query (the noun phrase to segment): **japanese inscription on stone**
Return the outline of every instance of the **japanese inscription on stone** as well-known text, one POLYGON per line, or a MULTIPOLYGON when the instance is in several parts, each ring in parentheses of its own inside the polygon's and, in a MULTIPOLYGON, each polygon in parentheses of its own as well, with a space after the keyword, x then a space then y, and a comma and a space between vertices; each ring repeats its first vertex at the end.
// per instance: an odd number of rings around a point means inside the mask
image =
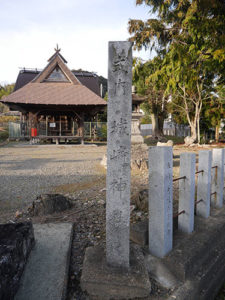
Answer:
POLYGON ((131 122, 132 102, 131 98, 132 74, 132 44, 129 42, 109 42, 109 62, 108 85, 108 129, 107 152, 107 194, 106 217, 106 254, 108 264, 127 268, 129 265, 129 237, 130 207, 130 157, 131 135, 131 122), (120 218, 116 217, 119 213, 120 218))

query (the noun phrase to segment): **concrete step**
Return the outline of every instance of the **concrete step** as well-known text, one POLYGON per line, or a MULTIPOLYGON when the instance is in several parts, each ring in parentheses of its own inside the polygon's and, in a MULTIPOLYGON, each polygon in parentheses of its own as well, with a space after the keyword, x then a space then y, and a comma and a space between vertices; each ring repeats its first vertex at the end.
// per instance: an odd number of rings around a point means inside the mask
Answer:
POLYGON ((197 279, 200 283, 199 284, 199 291, 200 291, 206 287, 210 287, 211 283, 213 282, 212 278, 217 276, 219 272, 220 274, 221 268, 225 270, 224 265, 225 267, 225 244, 224 242, 220 244, 221 248, 217 248, 213 256, 208 261, 203 264, 201 268, 199 268, 197 275, 197 279))
POLYGON ((223 245, 225 226, 225 208, 218 210, 212 210, 212 215, 207 219, 196 217, 195 220, 195 231, 191 234, 182 234, 178 232, 175 234, 174 245, 173 251, 164 259, 163 258, 163 263, 168 266, 169 269, 173 270, 175 276, 176 276, 181 280, 185 280, 195 276, 204 265, 209 263, 223 249, 221 242, 223 245))
POLYGON ((31 253, 22 278, 20 287, 16 295, 15 300, 63 300, 66 296, 67 283, 71 248, 71 244, 73 224, 69 223, 59 223, 55 224, 34 224, 34 234, 36 242, 34 249, 31 253))
POLYGON ((189 235, 177 234, 173 251, 166 257, 159 262, 165 267, 180 280, 174 287, 174 291, 167 299, 191 300, 195 299, 204 300, 214 299, 224 281, 225 275, 225 223, 225 206, 220 209, 213 209, 210 218, 206 219, 196 217, 195 221, 195 232, 189 235))
POLYGON ((199 299, 202 300, 214 299, 215 297, 218 293, 220 289, 224 282, 225 274, 225 269, 224 264, 225 266, 225 259, 218 267, 215 273, 210 274, 210 281, 209 279, 205 286, 207 287, 200 292, 200 296, 199 299))
POLYGON ((175 290, 173 294, 168 297, 167 300, 179 299, 180 300, 192 300, 196 299, 201 300, 205 300, 214 299, 223 283, 224 283, 225 273, 225 267, 224 269, 225 261, 225 257, 218 256, 214 267, 212 263, 207 271, 207 264, 204 271, 207 273, 202 273, 201 276, 192 276, 191 280, 187 280, 175 290))

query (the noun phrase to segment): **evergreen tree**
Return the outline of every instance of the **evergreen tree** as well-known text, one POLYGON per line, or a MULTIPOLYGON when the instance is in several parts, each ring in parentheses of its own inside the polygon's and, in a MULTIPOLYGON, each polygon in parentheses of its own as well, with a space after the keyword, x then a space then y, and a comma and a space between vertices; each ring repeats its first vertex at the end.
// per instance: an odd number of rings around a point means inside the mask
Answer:
POLYGON ((139 59, 134 60, 133 77, 133 82, 136 88, 138 94, 146 96, 146 101, 143 105, 145 110, 149 113, 151 117, 152 129, 152 135, 157 138, 163 135, 163 126, 164 120, 167 116, 167 110, 168 96, 166 93, 166 84, 167 78, 163 77, 161 72, 158 77, 156 75, 162 61, 158 56, 152 60, 150 60, 144 63, 139 59))
MULTIPOLYGON (((14 84, 6 84, 8 85, 0 86, 0 99, 4 98, 3 97, 8 95, 13 92, 14 88, 14 84)), ((9 108, 5 105, 1 103, 0 104, 0 112, 3 113, 1 112, 5 112, 9 111, 9 108)))
POLYGON ((167 85, 167 93, 171 93, 174 107, 183 111, 191 128, 193 142, 198 136, 198 142, 200 142, 200 119, 202 107, 206 101, 211 98, 212 94, 216 88, 225 82, 225 2, 221 0, 184 0, 180 1, 176 0, 136 0, 137 5, 146 4, 157 17, 146 21, 134 20, 129 20, 129 31, 132 35, 131 39, 134 43, 134 47, 140 49, 143 47, 156 50, 158 56, 163 57, 163 61, 155 76, 167 76, 169 79, 167 85))

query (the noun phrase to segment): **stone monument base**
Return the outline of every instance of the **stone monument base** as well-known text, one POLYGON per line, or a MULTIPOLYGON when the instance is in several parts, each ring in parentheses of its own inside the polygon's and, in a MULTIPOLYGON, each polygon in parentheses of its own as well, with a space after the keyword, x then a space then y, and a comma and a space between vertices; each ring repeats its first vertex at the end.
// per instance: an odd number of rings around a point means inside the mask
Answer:
POLYGON ((143 254, 137 245, 132 245, 130 250, 130 269, 125 270, 108 266, 106 262, 106 255, 105 250, 102 246, 90 247, 86 249, 81 280, 81 288, 85 291, 94 299, 104 300, 113 299, 124 299, 143 298, 149 296, 151 289, 148 273, 145 267, 143 254))
POLYGON ((143 144, 144 143, 144 139, 142 135, 140 134, 141 135, 137 135, 131 134, 131 143, 134 144, 140 144, 138 143, 143 144))

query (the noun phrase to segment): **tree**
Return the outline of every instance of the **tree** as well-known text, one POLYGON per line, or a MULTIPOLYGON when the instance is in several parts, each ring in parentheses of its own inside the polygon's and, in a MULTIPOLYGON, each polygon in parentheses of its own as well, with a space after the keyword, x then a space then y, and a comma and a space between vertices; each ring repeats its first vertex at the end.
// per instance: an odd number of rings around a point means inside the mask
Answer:
POLYGON ((134 60, 133 77, 133 83, 136 87, 137 93, 141 95, 145 95, 147 99, 144 105, 145 111, 149 112, 151 116, 152 126, 152 135, 157 138, 163 135, 163 126, 164 120, 167 116, 167 107, 168 97, 165 93, 166 87, 165 79, 161 73, 159 77, 156 75, 162 61, 158 56, 152 60, 150 60, 144 63, 139 59, 134 60))
MULTIPOLYGON (((8 95, 13 92, 14 88, 14 84, 6 84, 8 85, 0 86, 0 99, 4 98, 3 97, 8 95)), ((1 103, 0 104, 0 112, 5 112, 9 111, 8 107, 5 105, 1 103)))
POLYGON ((200 117, 203 104, 210 96, 215 86, 215 80, 219 84, 225 80, 225 37, 224 33, 225 21, 225 2, 222 0, 184 0, 180 1, 176 0, 136 0, 137 5, 145 4, 151 7, 152 12, 156 14, 157 18, 148 20, 144 22, 140 20, 129 20, 129 31, 132 36, 131 38, 136 48, 149 47, 156 50, 158 56, 164 56, 161 68, 157 75, 166 73, 169 78, 167 85, 167 92, 170 92, 175 105, 185 112, 187 120, 191 127, 193 142, 197 137, 200 142, 200 117))
POLYGON ((215 138, 217 143, 219 140, 219 132, 221 125, 221 120, 225 118, 225 85, 221 86, 219 86, 216 93, 206 102, 203 108, 203 120, 207 127, 207 129, 209 129, 213 127, 215 128, 215 138))
POLYGON ((128 29, 132 36, 131 39, 134 43, 135 48, 140 49, 143 47, 154 49, 159 53, 162 51, 169 51, 169 46, 174 43, 179 45, 186 44, 187 38, 192 37, 196 43, 201 42, 203 45, 199 54, 203 56, 217 60, 224 61, 225 57, 225 48, 224 44, 225 40, 224 33, 225 11, 225 4, 224 0, 136 0, 136 5, 140 5, 145 4, 150 7, 150 11, 156 15, 156 18, 148 19, 147 21, 137 20, 129 20, 128 29))
POLYGON ((209 72, 206 67, 205 61, 199 58, 198 52, 194 48, 192 51, 188 51, 189 45, 183 45, 178 48, 171 45, 169 53, 168 51, 167 57, 161 69, 161 73, 167 71, 168 75, 170 78, 167 85, 168 89, 171 93, 172 97, 172 105, 173 111, 184 113, 187 121, 191 129, 191 138, 187 140, 191 144, 197 139, 200 144, 200 118, 203 105, 205 101, 210 98, 214 89, 214 85, 213 80, 215 76, 214 72, 209 72))

